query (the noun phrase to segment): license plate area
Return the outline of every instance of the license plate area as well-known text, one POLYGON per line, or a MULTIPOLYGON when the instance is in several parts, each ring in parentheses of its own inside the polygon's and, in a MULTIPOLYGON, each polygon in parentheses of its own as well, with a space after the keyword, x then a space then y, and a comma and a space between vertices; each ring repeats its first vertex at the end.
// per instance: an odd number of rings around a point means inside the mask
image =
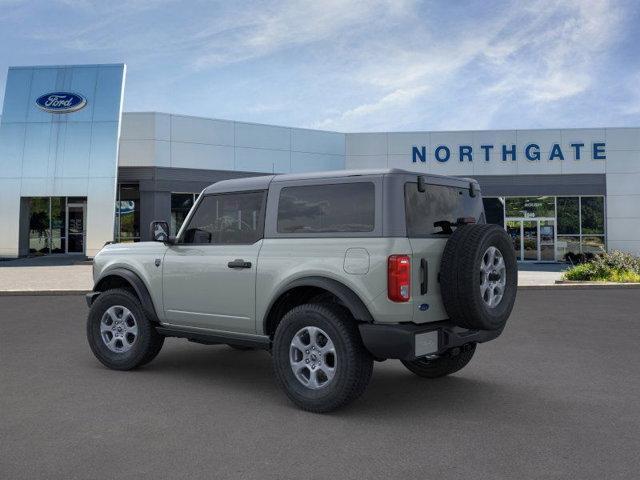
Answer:
POLYGON ((439 349, 439 330, 435 330, 423 333, 419 333, 414 336, 414 340, 415 346, 414 348, 415 356, 418 357, 437 353, 439 349))

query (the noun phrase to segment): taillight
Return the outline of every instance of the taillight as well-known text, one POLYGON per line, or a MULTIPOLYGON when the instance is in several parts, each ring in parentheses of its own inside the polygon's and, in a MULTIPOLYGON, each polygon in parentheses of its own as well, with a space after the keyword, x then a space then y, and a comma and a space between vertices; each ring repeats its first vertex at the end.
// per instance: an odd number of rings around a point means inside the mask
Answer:
POLYGON ((392 255, 388 257, 388 298, 395 302, 407 302, 410 297, 410 257, 406 255, 392 255))

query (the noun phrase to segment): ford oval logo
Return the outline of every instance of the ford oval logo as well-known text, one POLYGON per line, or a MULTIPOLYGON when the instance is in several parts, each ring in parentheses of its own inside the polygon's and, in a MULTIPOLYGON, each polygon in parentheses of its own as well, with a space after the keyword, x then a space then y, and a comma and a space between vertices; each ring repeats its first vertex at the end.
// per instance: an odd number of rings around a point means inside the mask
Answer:
POLYGON ((75 112, 85 107, 87 103, 86 98, 79 94, 67 92, 54 92, 52 93, 48 93, 37 98, 36 105, 42 110, 51 113, 58 114, 62 114, 75 112))

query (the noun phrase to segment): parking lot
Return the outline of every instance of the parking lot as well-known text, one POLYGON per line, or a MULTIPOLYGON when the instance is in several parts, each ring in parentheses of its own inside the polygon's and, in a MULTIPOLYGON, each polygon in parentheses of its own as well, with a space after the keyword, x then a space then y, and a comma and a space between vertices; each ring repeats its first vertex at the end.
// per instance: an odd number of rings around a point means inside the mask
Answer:
POLYGON ((345 409, 326 415, 307 414, 293 407, 272 379, 270 356, 265 352, 239 352, 224 346, 205 346, 170 338, 156 361, 135 372, 108 371, 93 358, 85 339, 86 304, 81 296, 44 296, 0 297, 0 477, 10 479, 203 478, 406 479, 429 478, 518 479, 565 478, 588 479, 635 478, 640 467, 640 348, 640 290, 553 290, 520 291, 517 306, 502 338, 480 347, 471 365, 452 377, 430 381, 411 375, 398 361, 377 362, 369 389, 361 399, 345 409))

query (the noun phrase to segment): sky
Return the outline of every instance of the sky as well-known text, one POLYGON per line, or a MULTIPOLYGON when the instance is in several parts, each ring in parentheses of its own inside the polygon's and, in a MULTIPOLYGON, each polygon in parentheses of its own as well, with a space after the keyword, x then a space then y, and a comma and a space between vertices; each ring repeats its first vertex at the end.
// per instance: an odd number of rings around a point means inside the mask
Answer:
POLYGON ((633 0, 423 1, 401 0, 230 1, 105 0, 0 0, 0 99, 3 95, 8 66, 99 63, 127 63, 124 111, 154 111, 348 132, 378 131, 455 130, 640 126, 640 2, 633 0))

